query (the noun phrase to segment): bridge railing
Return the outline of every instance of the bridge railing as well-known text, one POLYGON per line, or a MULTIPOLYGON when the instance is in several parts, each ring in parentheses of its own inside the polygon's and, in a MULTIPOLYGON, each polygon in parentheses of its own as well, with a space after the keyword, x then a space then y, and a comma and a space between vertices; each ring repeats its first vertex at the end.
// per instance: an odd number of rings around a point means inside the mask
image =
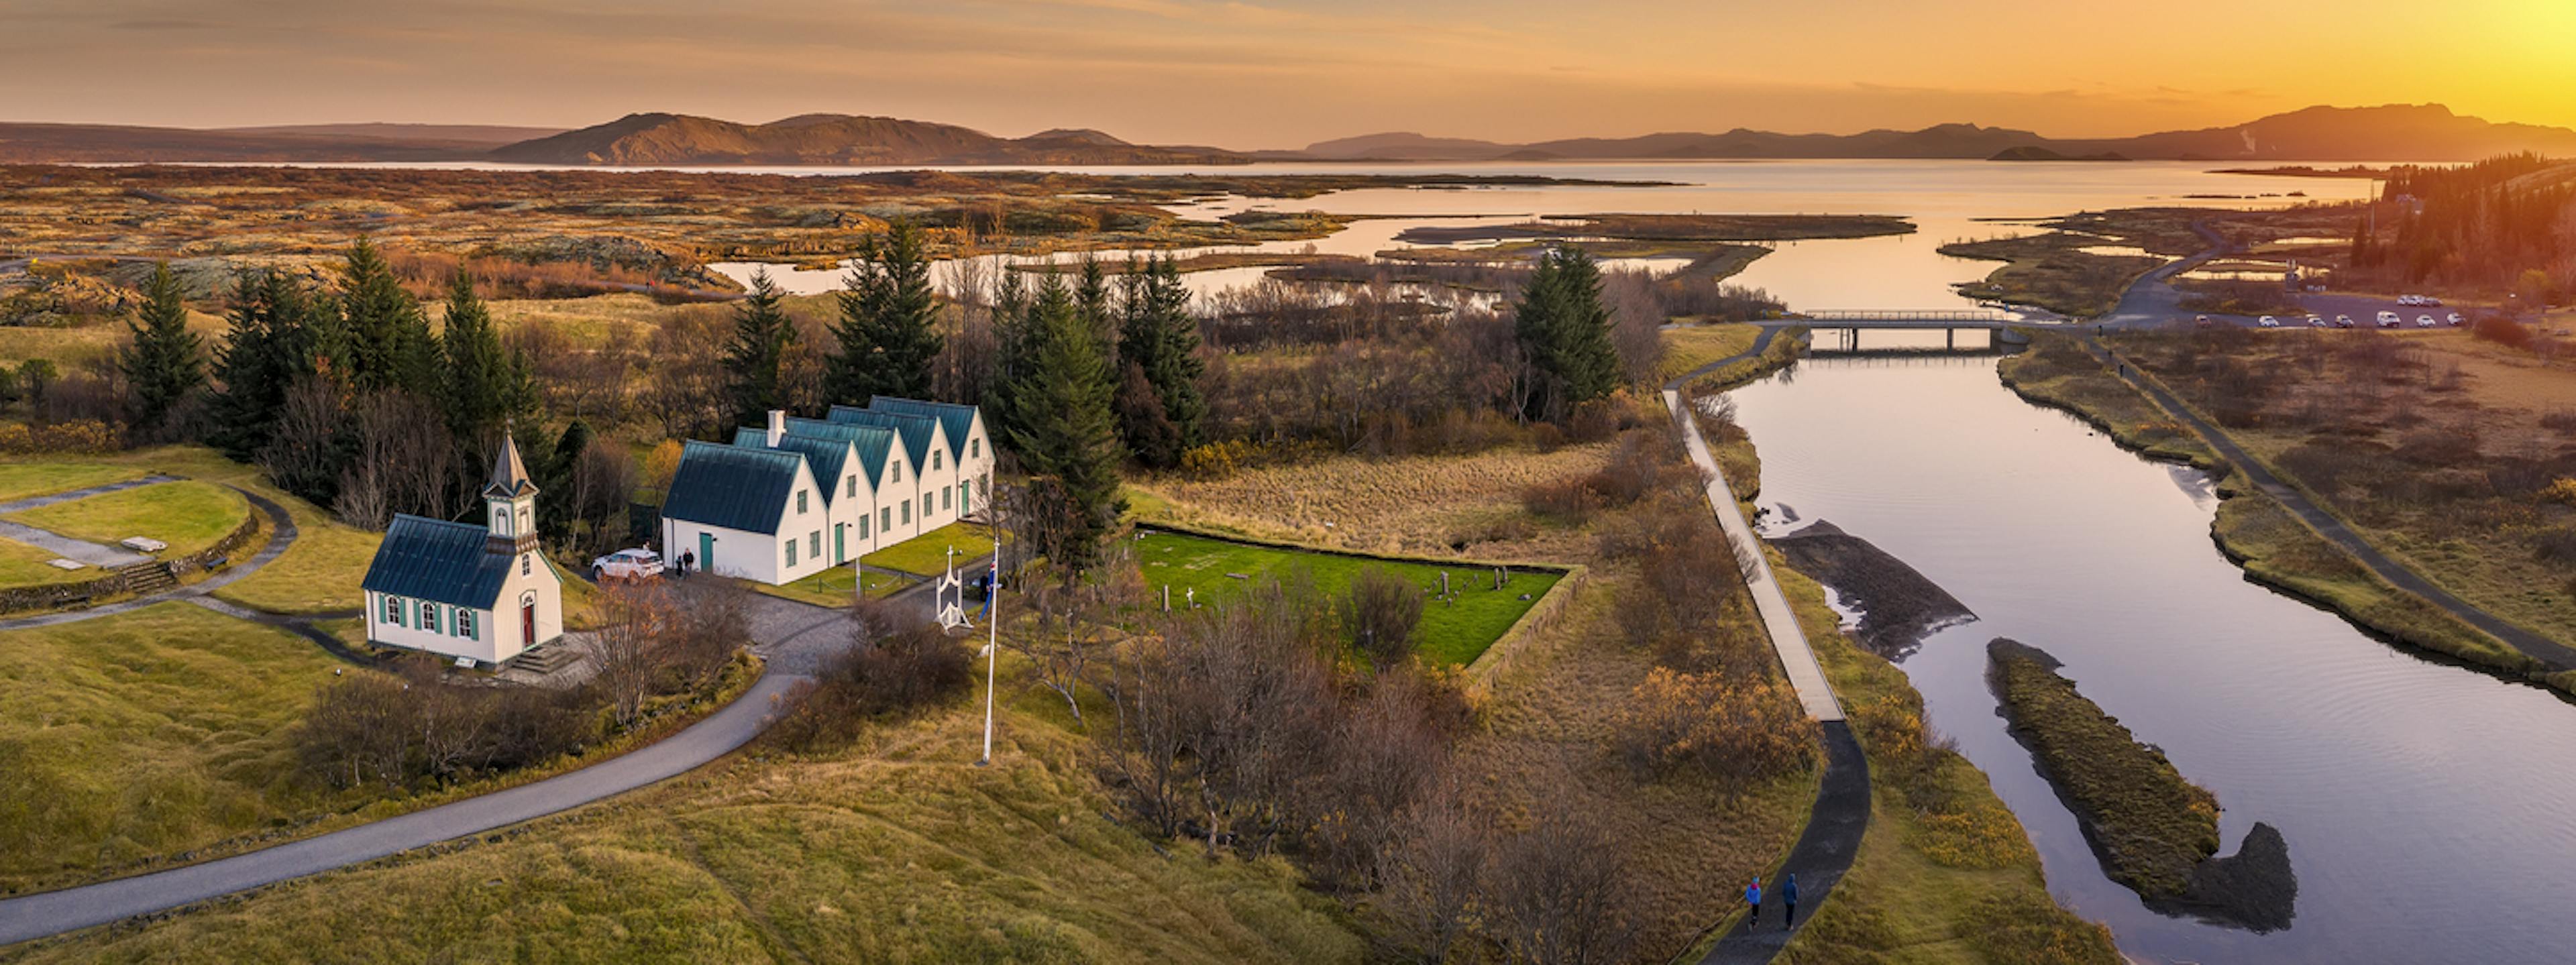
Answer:
POLYGON ((1823 310, 1798 313, 1790 317, 1818 321, 1863 322, 1875 321, 1898 322, 2013 322, 2022 320, 2008 313, 1992 310, 1823 310))

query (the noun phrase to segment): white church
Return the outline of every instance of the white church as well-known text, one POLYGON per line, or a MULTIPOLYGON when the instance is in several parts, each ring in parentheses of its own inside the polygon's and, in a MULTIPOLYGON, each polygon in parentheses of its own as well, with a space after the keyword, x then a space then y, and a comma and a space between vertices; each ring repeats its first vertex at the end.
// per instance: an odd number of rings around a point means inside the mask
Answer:
POLYGON ((485 666, 501 664, 525 651, 552 643, 562 635, 561 579, 539 552, 535 516, 537 488, 528 475, 513 440, 507 435, 484 491, 488 521, 480 526, 407 515, 396 515, 363 580, 368 640, 380 645, 419 650, 485 666))
POLYGON ((979 408, 972 406, 877 396, 865 407, 834 406, 824 420, 802 419, 771 411, 764 426, 739 428, 730 444, 689 442, 665 495, 660 532, 665 563, 773 585, 789 583, 982 512, 991 495, 994 454, 979 408))

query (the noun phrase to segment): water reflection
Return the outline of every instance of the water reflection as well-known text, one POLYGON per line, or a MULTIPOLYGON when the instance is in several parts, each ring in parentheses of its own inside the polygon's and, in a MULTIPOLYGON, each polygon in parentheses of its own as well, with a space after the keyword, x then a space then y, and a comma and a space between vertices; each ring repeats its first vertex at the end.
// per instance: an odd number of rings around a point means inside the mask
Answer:
POLYGON ((1762 501, 1834 522, 1912 565, 1978 613, 1980 622, 1935 633, 1902 666, 1925 696, 1931 721, 1956 740, 2030 829, 2056 895, 2084 915, 2108 923, 2131 955, 2162 962, 2562 962, 2576 927, 2565 913, 2576 866, 2576 768, 2576 711, 2546 692, 2399 652, 2323 612, 2250 583, 2212 545, 2206 479, 2132 456, 2068 415, 2025 404, 1999 385, 1988 358, 1881 366, 1819 358, 1800 364, 1795 382, 1769 381, 1732 393, 1738 419, 1763 453, 1762 501), (1998 635, 2045 643, 2084 692, 2219 798, 2224 839, 2242 841, 2258 819, 2276 829, 2299 863, 2295 927, 2264 933, 2162 914, 2103 876, 2076 823, 2004 728, 1983 683, 1986 641, 1998 635))

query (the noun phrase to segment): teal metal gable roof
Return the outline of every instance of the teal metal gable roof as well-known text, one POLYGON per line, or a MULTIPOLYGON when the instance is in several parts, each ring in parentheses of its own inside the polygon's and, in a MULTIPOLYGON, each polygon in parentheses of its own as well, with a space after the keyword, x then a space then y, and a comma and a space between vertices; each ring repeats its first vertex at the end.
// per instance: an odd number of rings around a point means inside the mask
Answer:
POLYGON ((904 443, 908 457, 916 470, 929 464, 928 448, 933 434, 939 427, 938 421, 929 417, 869 410, 835 404, 829 411, 829 421, 838 424, 882 427, 897 432, 904 443))
POLYGON ((978 408, 974 406, 883 396, 873 396, 867 409, 903 415, 933 417, 943 424, 952 459, 962 459, 971 430, 979 414, 978 408))
POLYGON ((841 493, 840 481, 853 445, 845 439, 820 437, 790 432, 782 436, 776 449, 800 454, 806 461, 827 505, 841 493))
POLYGON ((487 527, 399 514, 393 518, 362 582, 363 590, 487 611, 495 608, 513 561, 513 554, 487 552, 487 527))
POLYGON ((877 426, 839 423, 792 417, 786 420, 787 434, 848 441, 855 450, 864 470, 864 476, 872 490, 883 477, 886 463, 896 439, 895 430, 877 426))
POLYGON ((665 517, 747 532, 775 535, 805 457, 797 452, 689 441, 668 489, 661 515, 665 517))

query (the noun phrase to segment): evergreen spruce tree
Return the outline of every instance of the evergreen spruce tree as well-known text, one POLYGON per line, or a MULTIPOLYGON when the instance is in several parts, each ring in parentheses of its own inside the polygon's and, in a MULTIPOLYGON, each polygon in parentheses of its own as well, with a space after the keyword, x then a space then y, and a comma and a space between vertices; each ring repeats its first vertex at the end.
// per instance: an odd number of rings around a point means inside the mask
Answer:
POLYGON ((907 222, 897 222, 887 237, 868 241, 844 291, 838 297, 841 319, 832 327, 840 351, 827 362, 826 391, 832 400, 862 406, 875 394, 924 399, 931 393, 932 367, 944 344, 937 328, 937 300, 929 275, 929 262, 919 230, 907 222))
POLYGON ((487 434, 497 443, 497 432, 512 413, 511 385, 515 375, 512 357, 505 352, 493 327, 487 306, 475 294, 472 276, 460 271, 451 281, 440 339, 444 370, 440 400, 452 435, 471 452, 480 450, 487 434))
POLYGON ((136 427, 151 431, 160 430, 172 409, 203 385, 205 377, 201 337, 188 330, 180 285, 165 263, 158 264, 145 288, 145 303, 135 320, 128 322, 133 344, 120 352, 119 365, 127 381, 129 416, 136 427))
POLYGON ((1102 541, 1125 505, 1118 493, 1119 446, 1111 410, 1113 390, 1096 336, 1060 282, 1050 278, 1028 311, 1032 367, 1013 389, 1014 424, 1013 447, 1030 479, 1032 543, 1040 553, 1071 571, 1086 570, 1098 562, 1102 541))
POLYGON ((236 461, 247 461, 265 446, 292 378, 294 346, 278 325, 275 298, 281 279, 272 271, 263 276, 245 272, 238 275, 228 310, 228 327, 223 343, 215 354, 213 376, 220 386, 212 404, 212 443, 236 461))
POLYGON ((539 487, 539 531, 550 539, 561 539, 570 532, 570 525, 577 515, 571 478, 579 459, 592 442, 593 432, 584 420, 576 418, 569 423, 551 450, 536 452, 537 464, 527 467, 539 487))
POLYGON ((1196 321, 1188 312, 1189 294, 1174 262, 1163 257, 1149 267, 1132 265, 1126 279, 1118 353, 1120 374, 1117 403, 1122 438, 1142 462, 1161 469, 1178 464, 1181 453, 1204 442, 1203 421, 1207 407, 1198 383, 1205 364, 1196 354, 1201 343, 1196 321), (1149 404, 1138 395, 1151 394, 1149 404))
POLYGON ((1013 393, 1021 378, 1034 365, 1030 357, 1036 341, 1032 339, 1027 293, 1020 272, 1003 270, 992 313, 995 342, 991 374, 988 379, 984 408, 993 438, 1004 441, 1013 437, 1017 410, 1013 393))
POLYGON ((797 337, 794 326, 782 308, 783 294, 764 270, 755 274, 750 295, 734 309, 735 332, 726 349, 724 363, 730 379, 730 392, 737 420, 740 425, 762 425, 768 411, 787 408, 786 363, 797 337))
POLYGON ((1522 378, 1523 416, 1534 419, 1560 419, 1576 404, 1608 395, 1618 387, 1621 369, 1611 334, 1612 317, 1601 299, 1601 278, 1596 264, 1583 252, 1568 245, 1541 255, 1516 312, 1516 337, 1527 359, 1522 378))
POLYGON ((1100 354, 1105 362, 1115 365, 1118 324, 1112 305, 1111 289, 1107 281, 1104 268, 1095 257, 1085 254, 1082 258, 1073 298, 1077 314, 1085 329, 1091 333, 1102 350, 1100 354))
POLYGON ((347 383, 368 390, 396 387, 426 389, 430 373, 424 363, 426 325, 414 300, 401 286, 387 261, 369 239, 362 237, 353 243, 345 257, 340 308, 348 338, 347 383))

